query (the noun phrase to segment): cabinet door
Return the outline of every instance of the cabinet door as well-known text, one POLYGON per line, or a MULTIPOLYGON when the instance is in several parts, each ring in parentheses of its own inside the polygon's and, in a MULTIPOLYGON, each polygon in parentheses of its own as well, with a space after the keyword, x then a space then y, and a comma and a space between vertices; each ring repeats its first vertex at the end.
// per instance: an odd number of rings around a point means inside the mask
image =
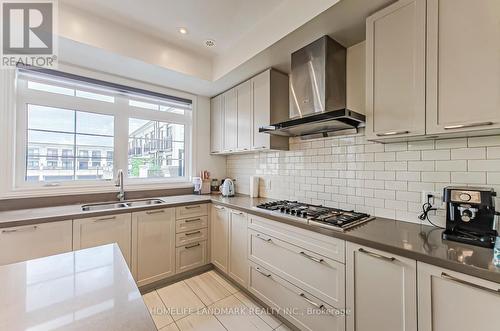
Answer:
POLYGON ((225 207, 213 205, 212 207, 211 228, 211 253, 212 263, 217 267, 224 272, 228 273, 228 245, 229 231, 228 233, 229 225, 229 212, 225 207))
POLYGON ((100 217, 74 220, 73 227, 73 249, 75 250, 93 247, 106 244, 117 243, 130 269, 131 266, 131 214, 121 214, 119 215, 106 216, 100 217))
POLYGON ((248 276, 248 239, 247 235, 248 231, 248 215, 242 212, 231 210, 230 213, 229 246, 229 276, 243 286, 247 288, 248 276))
POLYGON ((371 331, 375 330, 394 331, 417 331, 416 261, 350 243, 347 243, 346 273, 347 271, 346 284, 347 293, 346 300, 346 308, 352 312, 347 314, 347 331, 371 331))
POLYGON ((427 49, 428 53, 427 92, 427 130, 429 134, 448 132, 468 131, 500 128, 500 42, 500 0, 483 0, 479 1, 461 0, 428 0, 428 18, 427 49))
POLYGON ((223 94, 224 98, 224 110, 223 114, 224 118, 224 152, 232 152, 236 150, 238 145, 237 140, 238 136, 237 103, 237 92, 236 88, 234 88, 223 94))
POLYGON ((500 284, 487 281, 470 276, 418 262, 418 301, 419 331, 456 331, 489 330, 496 329, 494 320, 500 306, 500 284))
POLYGON ((375 14, 367 19, 366 70, 366 99, 367 125, 366 134, 369 139, 380 139, 384 137, 393 137, 416 136, 425 134, 425 64, 426 58, 425 49, 426 27, 426 0, 401 0, 375 14))
POLYGON ((252 88, 253 109, 252 142, 252 149, 270 149, 270 135, 266 133, 259 133, 259 128, 270 125, 271 115, 270 117, 271 91, 270 71, 266 71, 256 76, 251 80, 252 88))
POLYGON ((139 287, 175 274, 175 225, 174 208, 139 212, 132 214, 132 231, 133 235, 132 240, 132 256, 133 274, 139 287))
POLYGON ((0 265, 4 265, 52 255, 68 252, 72 250, 72 221, 63 221, 59 222, 47 223, 34 225, 5 228, 0 230, 0 265))
POLYGON ((249 150, 251 146, 252 130, 252 103, 251 88, 252 86, 251 81, 246 81, 236 87, 237 91, 237 131, 238 137, 237 141, 238 145, 238 150, 249 150))
POLYGON ((211 99, 210 118, 210 124, 211 146, 211 153, 218 153, 222 151, 223 145, 223 124, 222 120, 223 112, 223 97, 220 95, 211 99))

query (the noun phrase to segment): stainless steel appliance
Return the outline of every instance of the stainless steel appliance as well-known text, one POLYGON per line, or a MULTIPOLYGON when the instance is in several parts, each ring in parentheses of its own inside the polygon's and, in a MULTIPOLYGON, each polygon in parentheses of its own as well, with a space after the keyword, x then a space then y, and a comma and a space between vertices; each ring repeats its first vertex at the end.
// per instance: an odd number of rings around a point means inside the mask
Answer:
POLYGON ((235 186, 234 181, 228 178, 224 180, 220 188, 220 193, 221 191, 222 196, 227 197, 231 197, 235 195, 235 186))
POLYGON ((257 205, 257 208, 265 210, 289 218, 293 219, 298 221, 333 229, 340 231, 344 231, 374 219, 374 218, 367 214, 315 205, 306 204, 295 201, 282 200, 276 201, 268 202, 257 205))
POLYGON ((314 138, 335 135, 356 133, 358 128, 364 126, 365 116, 354 111, 346 109, 346 48, 328 36, 324 36, 292 54, 290 82, 290 120, 276 123, 260 128, 259 131, 282 136, 300 136, 304 138, 314 138))
POLYGON ((498 234, 496 228, 496 219, 497 215, 495 208, 494 198, 496 194, 493 189, 468 187, 446 187, 444 190, 443 200, 447 203, 446 220, 446 228, 442 235, 442 239, 465 243, 473 245, 492 248, 494 245, 495 239, 498 234))

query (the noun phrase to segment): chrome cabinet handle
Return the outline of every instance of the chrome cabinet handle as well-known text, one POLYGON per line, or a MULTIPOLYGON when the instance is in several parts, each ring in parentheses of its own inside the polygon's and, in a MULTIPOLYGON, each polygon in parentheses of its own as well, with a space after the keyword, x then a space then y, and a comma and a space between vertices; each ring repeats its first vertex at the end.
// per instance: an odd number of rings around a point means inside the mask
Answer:
POLYGON ((323 263, 324 261, 325 260, 321 258, 317 258, 308 254, 303 251, 302 250, 299 254, 315 262, 319 263, 323 263))
POLYGON ((194 231, 196 232, 185 233, 185 236, 189 236, 197 234, 199 234, 202 232, 200 231, 194 231))
POLYGON ((202 221, 201 220, 200 218, 195 218, 197 219, 189 219, 184 221, 185 223, 189 223, 198 221, 202 221))
POLYGON ((372 252, 366 250, 362 248, 359 248, 358 251, 360 252, 376 258, 391 262, 393 262, 397 260, 396 258, 392 257, 388 257, 372 252))
POLYGON ((258 267, 256 267, 255 270, 263 275, 268 278, 269 278, 273 275, 269 274, 268 274, 264 272, 258 267))
POLYGON ((106 221, 115 220, 116 218, 116 216, 112 216, 110 217, 106 217, 97 219, 93 222, 102 222, 106 221))
POLYGON ((489 292, 495 294, 500 295, 500 289, 495 290, 490 288, 472 283, 455 277, 443 272, 442 271, 441 276, 442 278, 448 280, 461 284, 465 285, 481 290, 489 292))
POLYGON ((380 133, 375 134, 380 137, 389 136, 400 135, 404 134, 408 134, 411 132, 409 131, 390 131, 392 132, 380 133))
POLYGON ((446 130, 452 130, 456 129, 467 128, 483 126, 489 126, 495 124, 492 122, 479 122, 477 123, 463 124, 447 126, 443 128, 446 130))
POLYGON ((242 215, 240 216, 246 215, 242 212, 239 212, 233 211, 230 213, 237 215, 242 215))
POLYGON ((200 246, 200 243, 197 243, 197 244, 189 246, 185 246, 185 249, 189 249, 194 248, 200 246))
POLYGON ((195 205, 197 206, 186 206, 183 208, 188 209, 196 209, 202 207, 199 205, 195 205))
POLYGON ((322 304, 319 304, 309 299, 304 293, 300 293, 299 296, 301 297, 307 302, 315 307, 319 309, 323 309, 326 307, 322 304))
POLYGON ((159 210, 157 211, 147 211, 146 213, 147 215, 151 215, 156 214, 163 213, 166 211, 164 210, 159 210))
POLYGON ((225 210, 225 207, 220 206, 216 206, 214 205, 213 207, 218 210, 225 210))
POLYGON ((33 231, 37 230, 38 226, 33 226, 31 227, 22 228, 12 229, 2 230, 2 233, 9 234, 9 233, 24 232, 33 231))
POLYGON ((271 243, 272 241, 272 239, 270 238, 265 238, 260 235, 261 234, 256 234, 256 237, 266 242, 271 243))

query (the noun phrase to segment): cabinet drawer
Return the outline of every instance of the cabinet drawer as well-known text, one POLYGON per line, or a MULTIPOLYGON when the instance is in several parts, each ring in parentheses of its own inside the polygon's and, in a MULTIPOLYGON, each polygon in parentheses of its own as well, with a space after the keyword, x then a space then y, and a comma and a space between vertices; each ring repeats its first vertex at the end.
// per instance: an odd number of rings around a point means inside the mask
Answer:
POLYGON ((337 308, 342 308, 345 304, 345 265, 302 248, 288 243, 271 236, 265 235, 255 231, 249 231, 249 256, 250 260, 263 266, 279 276, 307 291, 337 308))
POLYGON ((203 241, 176 248, 176 273, 182 272, 198 267, 202 266, 206 263, 206 259, 207 253, 206 248, 207 242, 203 241))
POLYGON ((343 311, 336 309, 305 291, 291 284, 268 270, 256 264, 250 264, 250 273, 249 290, 273 309, 279 310, 280 314, 287 319, 301 330, 322 331, 345 331, 345 317, 343 311))
POLYGON ((198 216, 203 216, 208 215, 208 205, 206 204, 199 204, 197 205, 190 205, 178 207, 176 207, 176 219, 190 218, 198 216))
POLYGON ((314 252, 342 263, 345 263, 345 241, 340 239, 324 235, 318 233, 268 219, 252 215, 249 215, 249 228, 272 236, 314 252))
POLYGON ((183 246, 193 243, 207 240, 208 231, 206 227, 203 229, 195 230, 182 233, 176 234, 176 247, 183 246))
POLYGON ((206 216, 203 216, 199 217, 195 217, 186 219, 178 220, 176 222, 176 233, 179 233, 189 231, 196 230, 208 227, 208 217, 206 216))
POLYGON ((0 229, 0 265, 8 264, 68 252, 72 250, 72 221, 57 222, 7 228, 0 229))

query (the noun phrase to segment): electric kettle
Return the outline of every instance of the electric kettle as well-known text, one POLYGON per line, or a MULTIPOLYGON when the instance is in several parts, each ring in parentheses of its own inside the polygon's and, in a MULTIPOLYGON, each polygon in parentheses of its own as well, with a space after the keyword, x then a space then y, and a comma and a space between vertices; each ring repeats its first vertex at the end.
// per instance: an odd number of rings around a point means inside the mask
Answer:
POLYGON ((228 178, 224 180, 224 181, 220 188, 220 193, 221 191, 222 196, 226 197, 230 197, 235 195, 235 188, 233 180, 232 180, 228 178))

